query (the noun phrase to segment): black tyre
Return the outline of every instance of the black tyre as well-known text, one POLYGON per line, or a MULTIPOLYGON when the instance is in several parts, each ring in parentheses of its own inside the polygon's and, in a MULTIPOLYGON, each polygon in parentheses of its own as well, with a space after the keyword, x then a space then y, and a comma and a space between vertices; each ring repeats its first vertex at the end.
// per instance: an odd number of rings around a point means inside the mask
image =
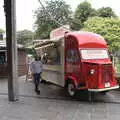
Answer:
POLYGON ((102 95, 106 95, 108 91, 103 91, 99 93, 102 95))
POLYGON ((66 86, 66 89, 67 95, 71 97, 75 97, 76 95, 76 88, 74 83, 71 79, 70 82, 69 80, 66 86))

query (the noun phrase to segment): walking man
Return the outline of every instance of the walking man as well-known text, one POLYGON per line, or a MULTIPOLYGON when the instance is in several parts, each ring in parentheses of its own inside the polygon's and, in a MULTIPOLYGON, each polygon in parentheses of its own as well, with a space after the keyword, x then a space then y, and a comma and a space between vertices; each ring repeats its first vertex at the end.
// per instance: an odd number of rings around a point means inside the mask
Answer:
POLYGON ((39 85, 41 77, 41 74, 43 70, 43 66, 41 62, 41 58, 39 56, 39 59, 36 55, 35 57, 35 60, 32 62, 30 67, 32 74, 34 78, 35 88, 35 92, 38 94, 40 94, 39 85))

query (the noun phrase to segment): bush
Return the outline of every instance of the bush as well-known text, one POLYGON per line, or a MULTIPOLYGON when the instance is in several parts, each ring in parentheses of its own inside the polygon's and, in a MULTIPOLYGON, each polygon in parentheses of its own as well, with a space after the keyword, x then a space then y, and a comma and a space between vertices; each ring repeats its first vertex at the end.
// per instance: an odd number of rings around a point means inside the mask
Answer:
POLYGON ((119 73, 120 73, 120 63, 118 64, 116 64, 116 72, 119 73))

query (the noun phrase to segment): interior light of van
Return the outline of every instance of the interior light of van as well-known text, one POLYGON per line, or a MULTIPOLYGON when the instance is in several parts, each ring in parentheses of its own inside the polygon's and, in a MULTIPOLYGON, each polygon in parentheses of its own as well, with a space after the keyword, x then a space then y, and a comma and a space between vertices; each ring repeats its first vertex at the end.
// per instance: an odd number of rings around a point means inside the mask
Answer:
POLYGON ((93 69, 92 70, 91 68, 90 73, 92 76, 95 72, 95 70, 93 69))

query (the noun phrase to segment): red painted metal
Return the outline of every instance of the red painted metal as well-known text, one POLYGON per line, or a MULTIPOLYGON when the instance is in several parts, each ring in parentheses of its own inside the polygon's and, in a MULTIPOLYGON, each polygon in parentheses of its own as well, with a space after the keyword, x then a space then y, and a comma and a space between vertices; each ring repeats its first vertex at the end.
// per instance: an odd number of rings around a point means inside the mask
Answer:
MULTIPOLYGON (((91 90, 103 89, 112 87, 117 86, 117 82, 115 79, 115 74, 114 69, 112 65, 112 63, 109 57, 104 59, 82 59, 80 51, 83 49, 103 49, 107 50, 107 44, 103 37, 97 34, 89 32, 70 32, 65 34, 65 80, 66 80, 70 79, 74 81, 77 90, 78 89, 93 89, 91 90), (78 60, 74 61, 66 60, 70 57, 72 57, 68 55, 69 51, 76 51, 77 59, 78 60), (91 74, 91 72, 92 71, 95 73, 91 74)), ((75 55, 74 59, 76 57, 75 55)))

